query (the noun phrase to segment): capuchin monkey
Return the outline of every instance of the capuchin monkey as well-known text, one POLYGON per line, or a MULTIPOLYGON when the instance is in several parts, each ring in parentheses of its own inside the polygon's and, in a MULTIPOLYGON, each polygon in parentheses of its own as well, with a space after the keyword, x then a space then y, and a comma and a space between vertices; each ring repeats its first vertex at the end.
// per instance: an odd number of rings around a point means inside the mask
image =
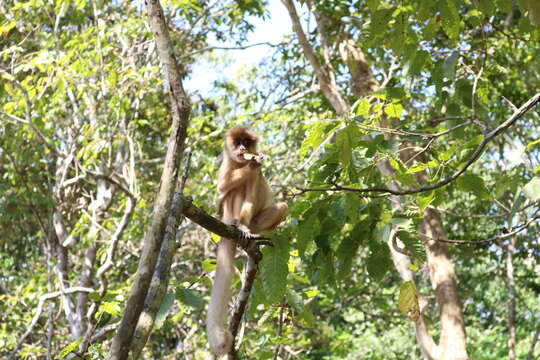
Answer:
MULTIPOLYGON (((226 133, 223 160, 218 173, 219 209, 221 218, 224 223, 236 226, 248 236, 271 231, 281 222, 288 207, 286 203, 282 202, 276 203, 262 174, 261 167, 264 157, 256 152, 258 137, 256 133, 247 127, 235 126, 226 133)), ((233 345, 231 333, 225 329, 229 301, 231 297, 230 288, 235 269, 234 262, 236 247, 234 240, 222 238, 218 244, 217 255, 217 266, 207 316, 207 334, 211 350, 217 355, 223 355, 228 353, 233 345)))

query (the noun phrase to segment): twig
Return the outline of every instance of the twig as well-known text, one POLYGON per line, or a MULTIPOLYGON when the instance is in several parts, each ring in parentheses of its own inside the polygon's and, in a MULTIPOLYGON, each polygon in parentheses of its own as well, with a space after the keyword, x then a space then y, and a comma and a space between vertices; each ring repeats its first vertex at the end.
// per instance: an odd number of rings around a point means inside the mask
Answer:
MULTIPOLYGON (((463 214, 452 211, 430 205, 428 207, 433 209, 437 211, 454 217, 463 218, 501 218, 508 217, 511 212, 506 210, 502 213, 489 215, 479 214, 463 214)), ((526 205, 515 211, 516 214, 522 212, 527 209, 535 205, 540 205, 540 200, 537 200, 526 205)))
POLYGON ((532 217, 524 223, 513 228, 512 231, 506 232, 486 239, 478 240, 451 240, 439 238, 434 238, 427 235, 423 233, 419 232, 418 233, 425 238, 437 241, 442 242, 453 244, 472 244, 470 245, 481 244, 496 241, 511 237, 515 235, 528 227, 532 223, 536 220, 540 218, 540 214, 532 217))
POLYGON ((196 50, 190 53, 179 56, 178 59, 181 60, 192 56, 201 53, 209 51, 218 50, 243 50, 254 47, 264 45, 272 47, 277 47, 284 44, 283 42, 275 44, 273 44, 269 42, 258 42, 260 43, 255 43, 243 46, 232 47, 228 47, 212 46, 196 50))

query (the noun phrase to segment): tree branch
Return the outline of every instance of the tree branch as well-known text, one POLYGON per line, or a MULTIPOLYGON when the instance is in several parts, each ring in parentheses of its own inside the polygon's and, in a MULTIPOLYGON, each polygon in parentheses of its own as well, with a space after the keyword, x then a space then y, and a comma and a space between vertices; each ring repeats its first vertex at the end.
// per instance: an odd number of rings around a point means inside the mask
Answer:
POLYGON ((248 302, 258 270, 258 265, 262 257, 257 248, 258 255, 260 256, 254 257, 248 254, 247 262, 245 266, 245 275, 242 287, 236 301, 235 308, 230 321, 229 329, 232 335, 232 343, 233 345, 228 355, 229 360, 233 360, 237 358, 237 350, 234 345, 238 330, 248 302))
POLYGON ((321 89, 326 97, 340 116, 345 116, 349 110, 346 102, 340 94, 335 83, 333 83, 331 77, 326 69, 321 64, 317 58, 314 50, 306 36, 302 28, 296 9, 292 0, 282 0, 282 2, 288 10, 290 18, 292 22, 293 28, 297 36, 303 51, 314 70, 320 85, 321 89))
POLYGON ((461 169, 457 170, 454 174, 447 178, 434 184, 422 186, 406 190, 383 188, 356 188, 334 184, 333 187, 323 188, 316 188, 300 189, 302 193, 310 191, 347 191, 361 193, 383 193, 378 196, 384 196, 384 194, 401 195, 409 195, 432 190, 442 187, 457 179, 461 175, 480 157, 488 143, 494 138, 506 130, 511 126, 528 111, 540 102, 540 92, 531 98, 523 105, 518 109, 505 121, 493 130, 487 133, 482 141, 477 147, 469 159, 461 169))
POLYGON ((183 215, 195 223, 208 230, 222 237, 234 240, 249 256, 256 258, 260 256, 257 248, 253 246, 254 241, 257 245, 259 240, 269 240, 265 237, 246 237, 245 233, 238 229, 238 228, 231 225, 227 225, 216 218, 206 213, 192 203, 192 198, 181 196, 184 204, 183 209, 183 215))
POLYGON ((513 236, 517 234, 528 227, 528 226, 534 222, 538 219, 540 219, 540 214, 532 217, 524 223, 513 228, 508 232, 491 237, 486 239, 478 240, 450 240, 446 239, 434 238, 430 237, 425 234, 421 234, 421 235, 436 241, 448 243, 453 244, 480 244, 487 243, 508 238, 513 236))

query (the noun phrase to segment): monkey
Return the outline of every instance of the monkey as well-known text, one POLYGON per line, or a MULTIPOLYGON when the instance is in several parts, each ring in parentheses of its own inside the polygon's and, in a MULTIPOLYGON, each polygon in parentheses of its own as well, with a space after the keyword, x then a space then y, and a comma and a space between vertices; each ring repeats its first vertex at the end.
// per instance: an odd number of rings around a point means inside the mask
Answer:
MULTIPOLYGON (((218 204, 219 212, 222 221, 227 224, 236 226, 248 236, 268 232, 274 229, 283 219, 288 207, 285 202, 276 202, 262 173, 261 166, 264 160, 263 154, 257 154, 256 149, 259 138, 253 130, 243 126, 235 126, 227 131, 226 135, 222 162, 219 168, 217 186, 220 195, 218 204)), ((217 255, 217 265, 207 315, 207 335, 212 352, 219 356, 228 353, 233 345, 231 333, 225 329, 229 301, 231 297, 230 288, 234 274, 234 261, 236 249, 236 244, 233 239, 222 238, 218 244, 217 255)))

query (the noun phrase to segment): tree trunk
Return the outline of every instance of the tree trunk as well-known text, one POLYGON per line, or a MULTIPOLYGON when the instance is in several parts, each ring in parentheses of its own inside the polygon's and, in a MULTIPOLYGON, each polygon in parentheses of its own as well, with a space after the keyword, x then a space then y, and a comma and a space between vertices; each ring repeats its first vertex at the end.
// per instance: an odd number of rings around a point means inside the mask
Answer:
POLYGON ((426 250, 429 272, 433 289, 434 289, 439 309, 441 330, 439 344, 441 351, 440 360, 463 360, 468 359, 466 348, 466 340, 465 329, 462 310, 458 294, 456 277, 454 269, 447 244, 437 239, 447 239, 439 213, 432 209, 428 209, 424 212, 424 216, 419 226, 421 234, 425 234, 424 242, 426 250))
MULTIPOLYGON (((162 174, 160 187, 153 210, 152 223, 145 236, 142 252, 134 282, 117 333, 113 339, 109 356, 109 360, 122 360, 127 359, 130 349, 134 332, 144 305, 163 239, 166 232, 166 225, 170 212, 173 195, 177 185, 178 175, 178 168, 183 156, 187 129, 190 112, 190 105, 182 84, 182 80, 177 65, 162 8, 158 0, 146 0, 147 12, 157 46, 157 52, 164 67, 167 81, 169 85, 172 109, 172 129, 169 139, 166 157, 162 174)), ((171 233, 175 236, 177 228, 170 229, 171 233)))
POLYGON ((507 313, 508 319, 508 330, 509 334, 508 341, 508 360, 516 360, 516 330, 515 326, 516 316, 516 297, 513 262, 513 256, 515 249, 516 237, 514 236, 509 239, 509 243, 506 249, 507 256, 506 261, 506 278, 508 293, 507 313))

